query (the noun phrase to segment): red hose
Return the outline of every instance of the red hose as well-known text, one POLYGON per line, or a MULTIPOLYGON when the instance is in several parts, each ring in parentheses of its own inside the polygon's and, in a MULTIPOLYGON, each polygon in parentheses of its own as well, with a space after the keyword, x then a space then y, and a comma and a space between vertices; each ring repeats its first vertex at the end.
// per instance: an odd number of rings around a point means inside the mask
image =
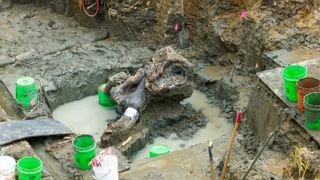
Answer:
POLYGON ((99 0, 96 0, 96 6, 95 4, 96 8, 96 12, 95 10, 94 14, 91 14, 87 12, 87 6, 85 4, 85 0, 82 0, 82 4, 81 4, 84 11, 86 15, 90 17, 94 17, 98 14, 100 7, 100 5, 99 0))

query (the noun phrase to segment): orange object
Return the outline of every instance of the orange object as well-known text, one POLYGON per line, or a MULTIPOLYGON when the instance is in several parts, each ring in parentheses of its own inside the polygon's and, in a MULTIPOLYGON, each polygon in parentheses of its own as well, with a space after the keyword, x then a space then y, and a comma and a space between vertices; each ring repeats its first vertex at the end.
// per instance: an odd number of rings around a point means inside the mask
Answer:
POLYGON ((227 171, 227 165, 232 151, 235 138, 236 134, 237 134, 237 130, 240 123, 241 119, 243 113, 240 111, 237 112, 235 127, 234 127, 232 135, 230 144, 228 150, 225 160, 222 172, 220 179, 223 180, 224 180, 225 175, 227 171))
POLYGON ((319 92, 320 90, 320 80, 317 79, 312 77, 309 77, 301 79, 298 82, 297 80, 298 98, 298 108, 300 112, 304 112, 304 98, 306 94, 314 92, 319 92))

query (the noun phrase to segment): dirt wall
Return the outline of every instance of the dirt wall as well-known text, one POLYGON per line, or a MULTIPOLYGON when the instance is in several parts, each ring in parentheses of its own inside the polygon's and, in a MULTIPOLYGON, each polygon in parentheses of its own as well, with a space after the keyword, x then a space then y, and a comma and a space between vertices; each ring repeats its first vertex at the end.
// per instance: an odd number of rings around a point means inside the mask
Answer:
POLYGON ((272 132, 279 129, 281 124, 285 121, 286 121, 286 116, 285 114, 281 114, 281 110, 284 109, 280 102, 276 100, 276 97, 273 97, 271 93, 269 93, 267 89, 261 85, 258 85, 255 89, 250 97, 247 113, 247 117, 249 125, 254 129, 258 136, 262 137, 266 137, 272 132))
POLYGON ((258 83, 255 89, 250 97, 249 103, 246 115, 248 124, 253 130, 259 138, 265 138, 272 132, 278 132, 278 135, 276 141, 274 141, 273 148, 279 150, 283 151, 283 149, 285 153, 290 153, 295 144, 296 145, 311 147, 317 147, 319 146, 311 137, 297 122, 292 119, 297 117, 294 113, 285 108, 282 102, 272 95, 269 89, 260 83, 258 83))

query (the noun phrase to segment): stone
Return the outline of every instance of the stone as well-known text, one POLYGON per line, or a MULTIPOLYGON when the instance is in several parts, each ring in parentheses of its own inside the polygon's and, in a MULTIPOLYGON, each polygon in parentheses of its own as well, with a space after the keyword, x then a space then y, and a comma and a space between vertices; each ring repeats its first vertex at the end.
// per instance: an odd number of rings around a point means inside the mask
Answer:
POLYGON ((201 72, 196 72, 198 73, 195 73, 194 79, 194 83, 198 86, 199 86, 209 83, 213 83, 217 81, 217 80, 201 72))
POLYGON ((42 83, 43 81, 43 87, 46 93, 48 93, 53 92, 57 90, 57 88, 52 81, 43 80, 42 83))
POLYGON ((8 9, 12 7, 12 0, 0 0, 0 11, 3 10, 4 10, 8 9))
POLYGON ((101 29, 99 30, 95 30, 88 33, 85 37, 85 39, 88 39, 88 41, 93 42, 101 40, 103 40, 109 37, 109 34, 107 29, 101 29))
POLYGON ((15 63, 19 64, 23 64, 26 61, 32 60, 38 58, 39 56, 39 54, 37 50, 36 49, 32 49, 28 51, 18 55, 16 57, 17 62, 15 63))
POLYGON ((15 62, 15 59, 12 58, 4 55, 0 55, 0 67, 3 66, 7 66, 5 65, 11 64, 15 62))
POLYGON ((9 117, 8 116, 1 106, 0 104, 0 123, 2 121, 6 121, 9 117))

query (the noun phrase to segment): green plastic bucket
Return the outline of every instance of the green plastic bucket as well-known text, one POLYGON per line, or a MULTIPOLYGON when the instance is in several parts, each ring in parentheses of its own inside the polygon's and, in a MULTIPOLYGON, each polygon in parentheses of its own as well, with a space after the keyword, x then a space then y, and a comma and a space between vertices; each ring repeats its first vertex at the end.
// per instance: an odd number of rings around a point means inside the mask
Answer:
POLYGON ((320 93, 318 92, 313 92, 315 93, 310 93, 305 96, 304 99, 304 106, 305 110, 304 114, 305 118, 305 124, 306 128, 310 129, 319 130, 320 128, 320 93))
POLYGON ((104 90, 106 86, 106 84, 103 84, 98 87, 98 92, 99 104, 106 107, 111 108, 115 107, 116 105, 116 103, 111 99, 110 95, 106 95, 104 92, 104 90))
POLYGON ((298 98, 297 88, 297 84, 296 84, 298 80, 303 78, 307 76, 307 70, 305 67, 296 65, 290 65, 292 66, 287 66, 283 71, 282 75, 284 82, 284 84, 285 94, 289 101, 293 102, 297 102, 298 98))
POLYGON ((170 148, 167 146, 160 144, 156 144, 152 146, 149 151, 149 157, 152 158, 162 155, 166 154, 170 152, 170 148))
POLYGON ((96 155, 96 143, 94 137, 90 135, 84 134, 85 135, 76 136, 78 137, 74 138, 72 143, 74 152, 74 160, 76 167, 78 167, 80 169, 88 169, 92 168, 92 167, 91 163, 89 166, 89 164, 91 161, 96 155))
POLYGON ((18 160, 17 165, 18 179, 21 180, 40 180, 42 175, 43 166, 42 162, 39 158, 31 157, 25 157, 18 160))
POLYGON ((33 78, 29 77, 25 77, 17 79, 16 84, 16 99, 18 104, 20 105, 24 108, 28 108, 33 106, 37 104, 38 102, 37 90, 36 88, 35 81, 33 78))

